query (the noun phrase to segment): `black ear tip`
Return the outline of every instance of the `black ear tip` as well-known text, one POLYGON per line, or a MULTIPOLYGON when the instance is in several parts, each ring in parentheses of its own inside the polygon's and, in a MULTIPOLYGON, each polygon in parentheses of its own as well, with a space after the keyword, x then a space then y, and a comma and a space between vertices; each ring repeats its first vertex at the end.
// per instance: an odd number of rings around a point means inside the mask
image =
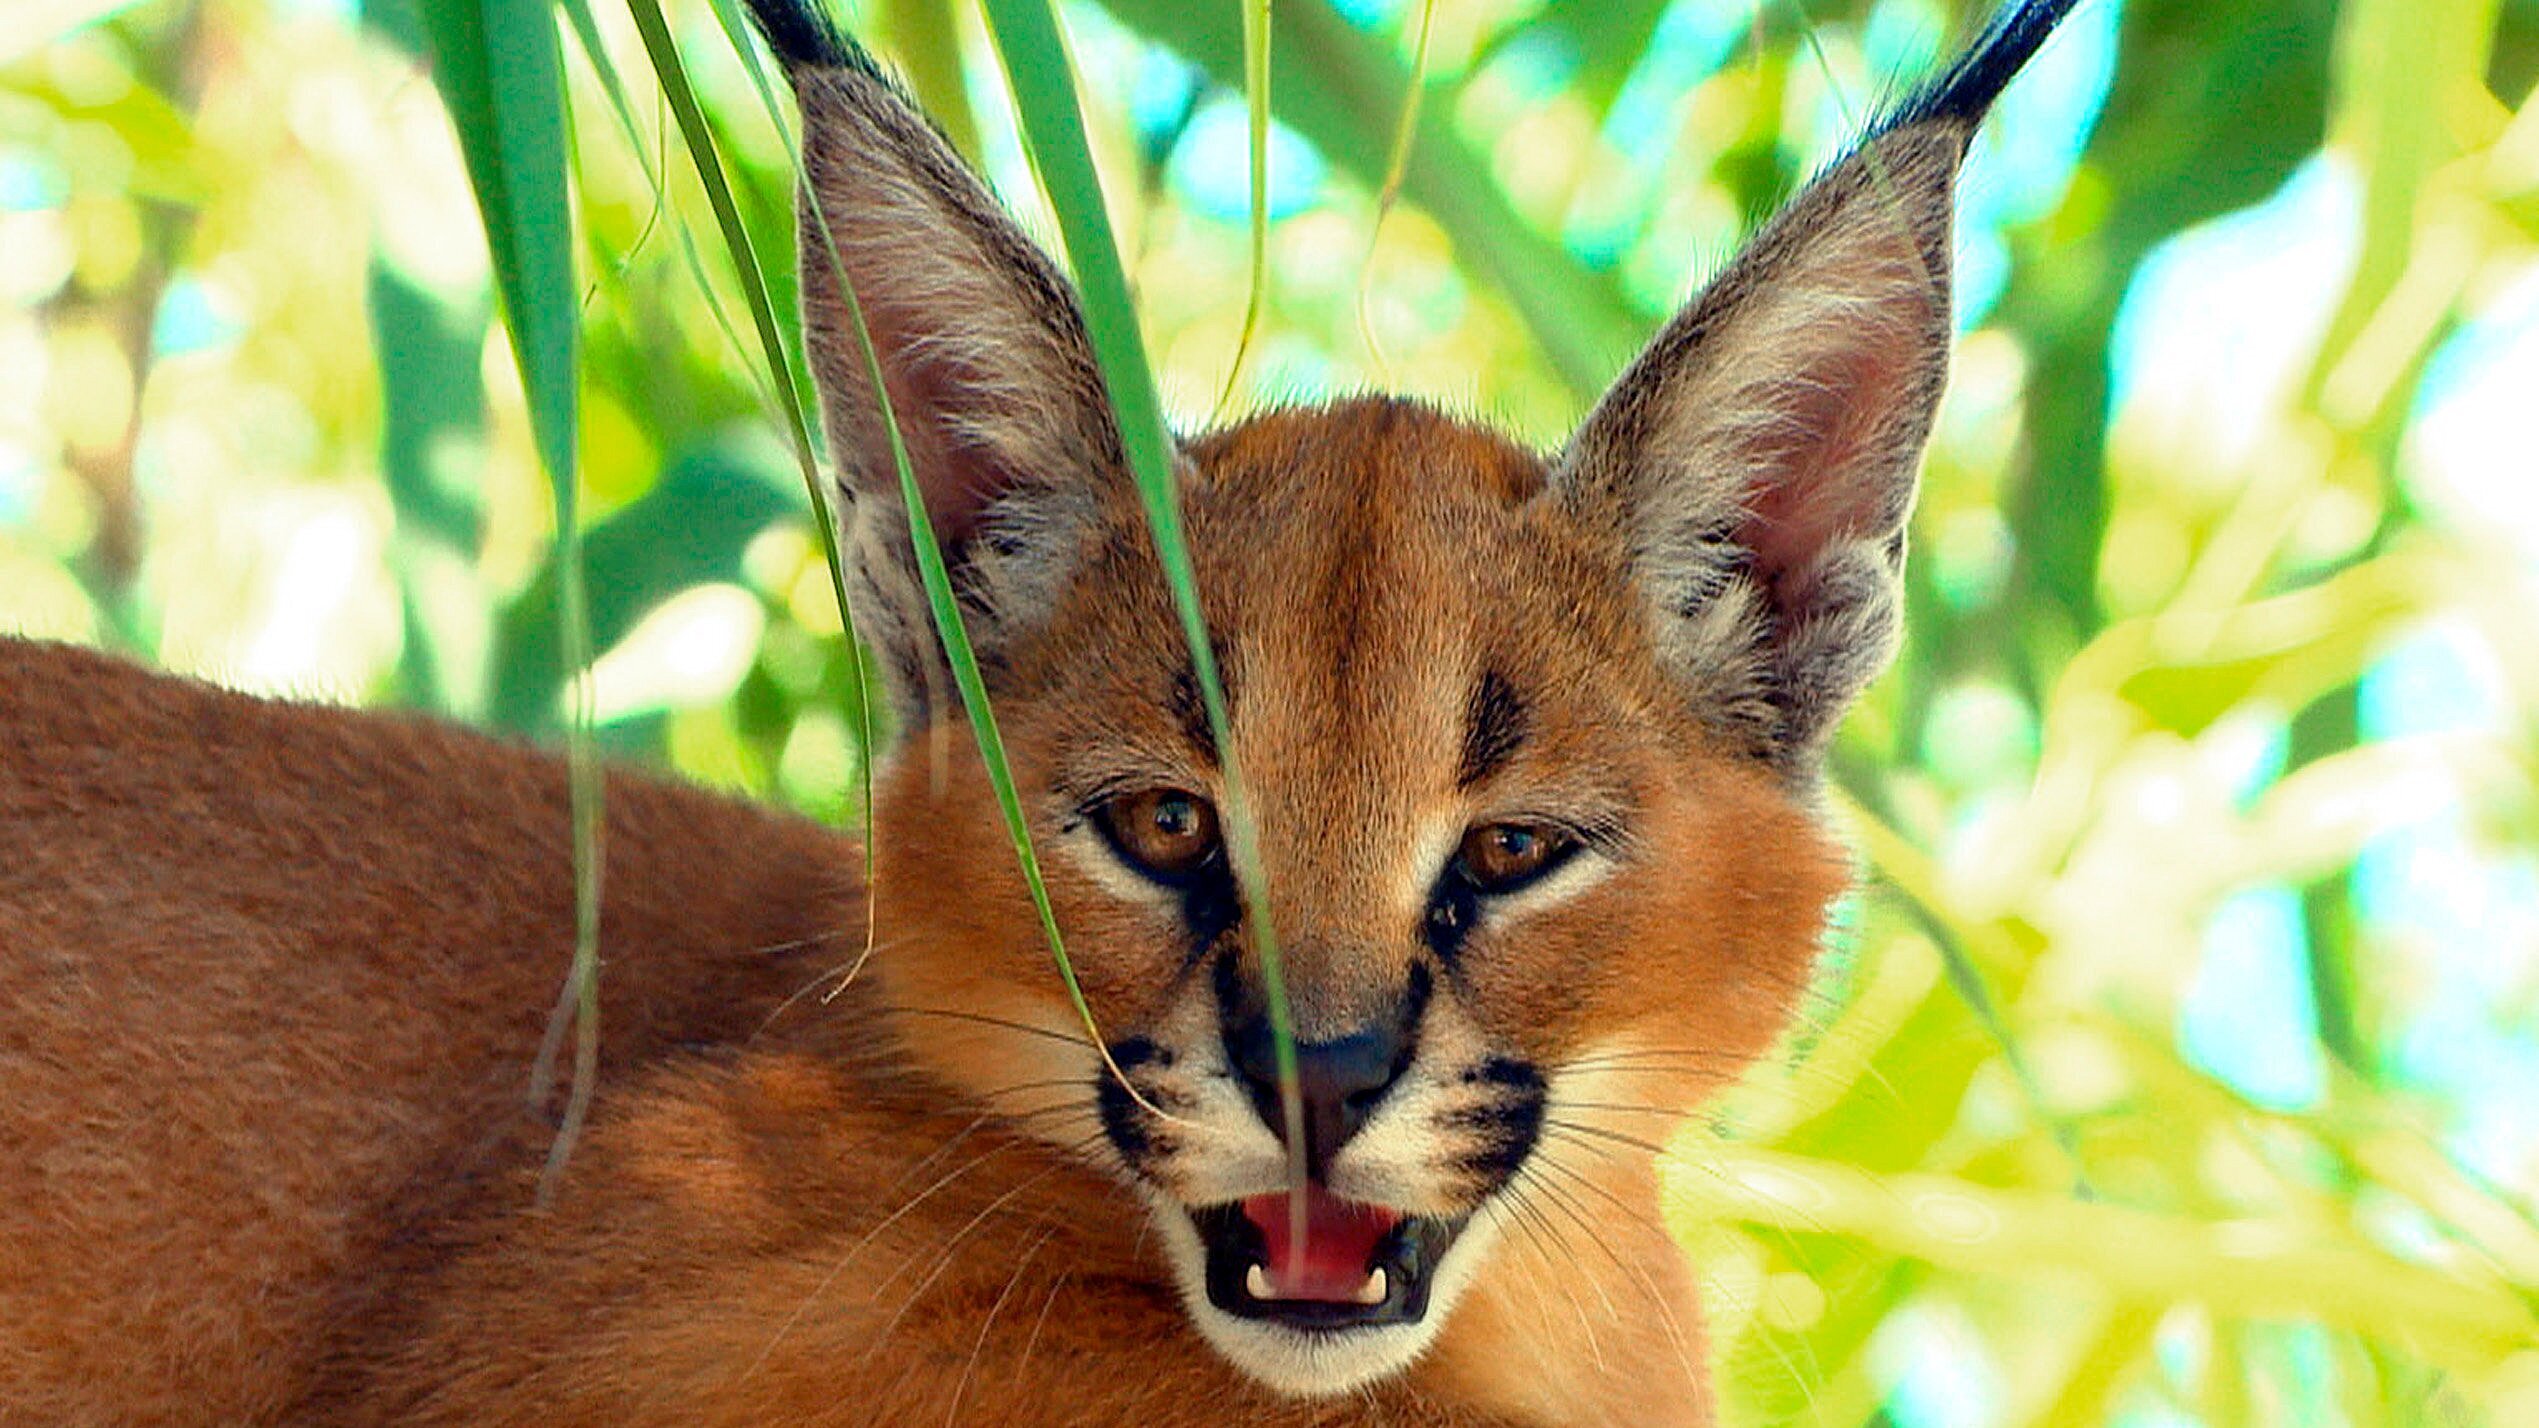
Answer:
POLYGON ((847 68, 871 75, 880 73, 872 57, 839 27, 819 0, 747 0, 753 20, 773 51, 792 68, 847 68))
POLYGON ((1952 120, 1971 125, 1977 122, 2080 0, 2006 0, 1983 31, 1954 63, 1898 106, 1876 129, 1886 132, 1933 120, 1952 120))

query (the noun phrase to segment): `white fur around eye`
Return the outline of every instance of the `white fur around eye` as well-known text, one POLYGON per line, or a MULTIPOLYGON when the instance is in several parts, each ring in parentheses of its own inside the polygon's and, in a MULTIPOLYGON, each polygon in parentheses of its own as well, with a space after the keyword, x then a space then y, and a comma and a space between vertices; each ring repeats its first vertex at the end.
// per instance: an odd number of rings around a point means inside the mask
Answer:
POLYGON ((1057 846, 1105 892, 1125 903, 1161 909, 1172 907, 1181 894, 1132 868, 1087 818, 1063 834, 1057 846))
POLYGON ((1567 902, 1607 878, 1616 866, 1613 858, 1591 846, 1583 846, 1554 869, 1513 892, 1485 896, 1480 902, 1480 921, 1486 925, 1502 925, 1527 919, 1567 902))
MULTIPOLYGON (((1616 864, 1611 855, 1591 845, 1582 845, 1566 861, 1543 876, 1513 892, 1485 895, 1479 899, 1480 922, 1485 925, 1501 925, 1526 919, 1568 901, 1609 876, 1616 864)), ((1480 823, 1459 818, 1453 821, 1437 820, 1422 828, 1407 869, 1423 907, 1451 866, 1465 835, 1480 823)))

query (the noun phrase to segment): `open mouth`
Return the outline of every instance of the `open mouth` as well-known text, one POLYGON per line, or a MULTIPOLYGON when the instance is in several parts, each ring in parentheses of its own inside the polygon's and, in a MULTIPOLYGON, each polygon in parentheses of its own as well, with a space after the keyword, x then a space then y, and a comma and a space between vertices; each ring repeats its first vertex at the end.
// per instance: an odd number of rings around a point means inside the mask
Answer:
POLYGON ((1416 1322, 1424 1316, 1436 1267, 1464 1228, 1465 1216, 1449 1220, 1415 1216, 1340 1198, 1316 1186, 1308 1186, 1300 1238, 1287 1192, 1264 1195, 1189 1212, 1206 1250, 1206 1288, 1211 1304, 1230 1315, 1316 1331, 1416 1322))

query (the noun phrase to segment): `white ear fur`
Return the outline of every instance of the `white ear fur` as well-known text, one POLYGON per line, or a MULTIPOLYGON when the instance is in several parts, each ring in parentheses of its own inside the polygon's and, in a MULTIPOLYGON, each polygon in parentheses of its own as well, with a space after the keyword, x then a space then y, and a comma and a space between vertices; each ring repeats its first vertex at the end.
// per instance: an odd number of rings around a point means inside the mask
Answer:
POLYGON ((1949 332, 1949 243, 1953 182, 1972 124, 1952 116, 1884 132, 1810 184, 1654 339, 1582 424, 1555 471, 1558 499, 1623 542, 1663 654, 1704 715, 1756 753, 1803 772, 1849 700, 1890 661, 1895 646, 1903 540, 1920 456, 1944 382, 1949 332))

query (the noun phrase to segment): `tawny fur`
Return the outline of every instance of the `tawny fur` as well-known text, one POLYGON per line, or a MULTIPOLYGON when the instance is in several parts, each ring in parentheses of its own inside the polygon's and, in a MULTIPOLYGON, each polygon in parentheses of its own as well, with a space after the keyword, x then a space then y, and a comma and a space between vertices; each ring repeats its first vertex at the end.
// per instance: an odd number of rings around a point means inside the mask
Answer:
MULTIPOLYGON (((103 1424, 281 1422, 304 1393, 331 1337, 398 1292, 380 1271, 432 1213, 500 1184, 552 1130, 525 1114, 526 1076, 572 948, 572 884, 564 774, 550 757, 420 721, 248 699, 67 648, 0 640, 0 1423, 103 1424)), ((745 1044, 778 1004, 835 960, 854 908, 855 849, 815 826, 645 778, 610 780, 605 1076, 613 1085, 682 1043, 745 1044)))

